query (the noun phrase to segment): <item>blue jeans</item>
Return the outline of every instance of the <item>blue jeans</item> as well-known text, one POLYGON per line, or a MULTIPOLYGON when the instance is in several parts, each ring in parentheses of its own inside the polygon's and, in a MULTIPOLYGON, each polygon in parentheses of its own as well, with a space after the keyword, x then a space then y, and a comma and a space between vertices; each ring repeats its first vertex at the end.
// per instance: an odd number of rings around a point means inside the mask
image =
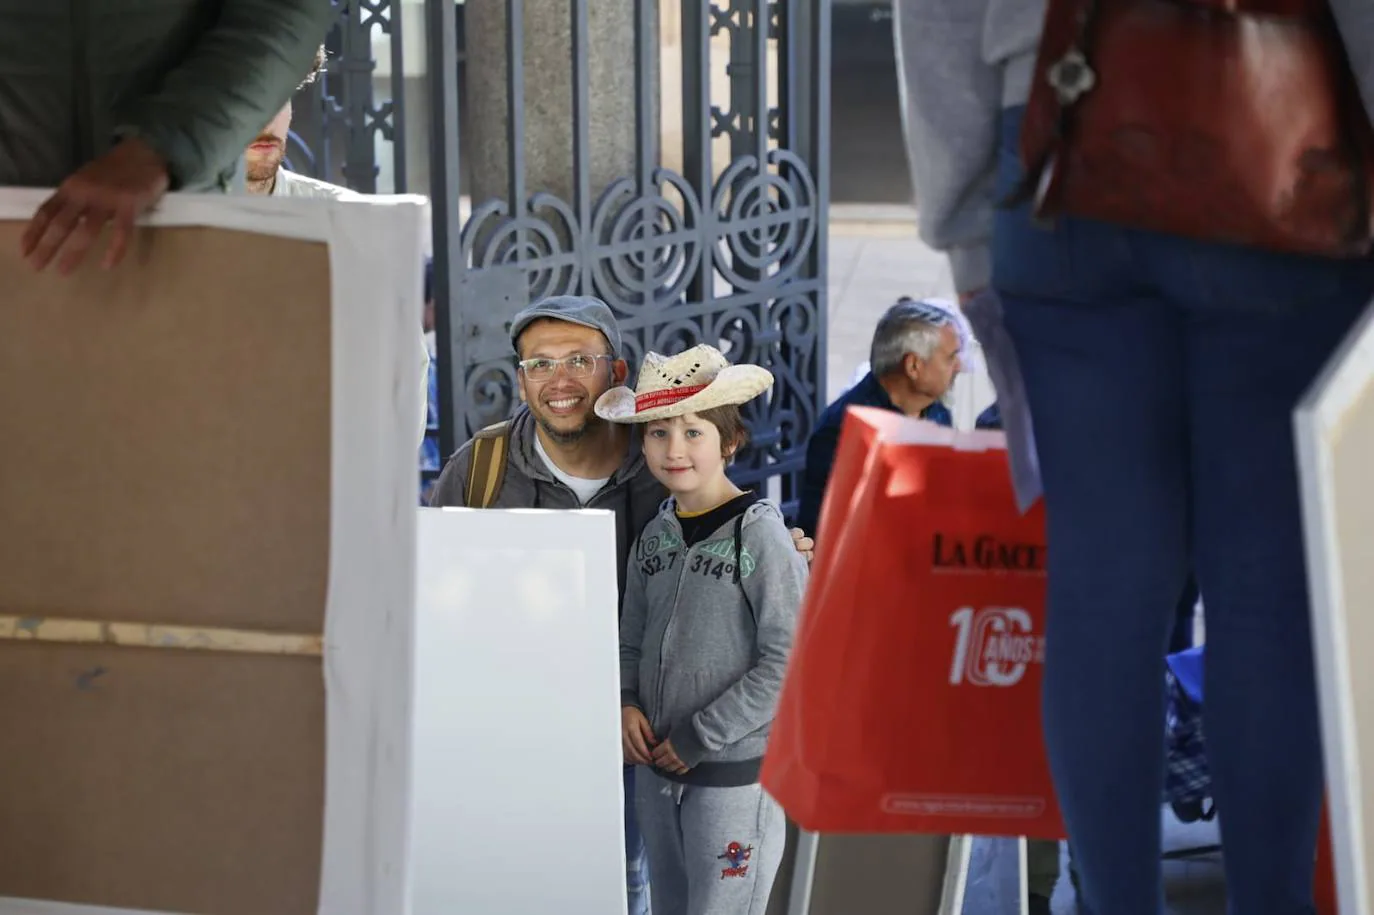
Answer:
MULTIPOLYGON (((1160 835, 1164 716, 1163 659, 1187 573, 1193 569, 1206 606, 1207 648, 1205 723, 1231 910, 1242 915, 1292 915, 1311 912, 1313 864, 1323 778, 1291 414, 1294 406, 1374 294, 1374 261, 1337 262, 1203 243, 1073 219, 1042 229, 1023 210, 999 210, 994 231, 994 281, 1021 364, 1038 446, 1048 525, 1048 614, 1043 718, 1051 767, 1081 875, 1084 911, 1096 915, 1158 915, 1161 908, 1160 835)), ((1005 113, 998 188, 1005 195, 1021 174, 1016 149, 1020 111, 1005 113)))
POLYGON ((633 766, 625 766, 623 770, 624 796, 624 825, 626 852, 626 874, 628 905, 628 915, 650 915, 649 869, 644 842, 635 811, 635 770, 633 766))

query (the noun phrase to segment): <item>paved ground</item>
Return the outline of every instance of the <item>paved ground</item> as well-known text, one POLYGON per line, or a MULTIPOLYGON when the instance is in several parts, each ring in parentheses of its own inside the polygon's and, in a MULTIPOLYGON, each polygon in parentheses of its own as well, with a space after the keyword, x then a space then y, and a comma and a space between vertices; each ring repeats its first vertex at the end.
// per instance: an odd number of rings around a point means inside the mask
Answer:
MULTIPOLYGON (((943 258, 921 243, 914 229, 914 213, 902 207, 837 207, 832 208, 830 246, 828 390, 831 397, 848 385, 857 366, 866 360, 873 327, 879 315, 900 296, 952 295, 952 284, 943 258)), ((1165 885, 1169 904, 1165 915, 1223 915, 1224 891, 1219 854, 1183 861, 1165 862, 1165 885)), ((971 891, 966 915, 1012 915, 1018 911, 1014 899, 1007 899, 1001 879, 989 879, 971 891)), ((1164 815, 1165 849, 1197 848, 1218 842, 1213 825, 1182 826, 1170 815, 1164 815)), ((1054 902, 1056 915, 1071 915, 1075 911, 1071 886, 1066 876, 1061 880, 1054 902)), ((989 863, 975 859, 973 872, 985 873, 1005 867, 1001 860, 989 863)))

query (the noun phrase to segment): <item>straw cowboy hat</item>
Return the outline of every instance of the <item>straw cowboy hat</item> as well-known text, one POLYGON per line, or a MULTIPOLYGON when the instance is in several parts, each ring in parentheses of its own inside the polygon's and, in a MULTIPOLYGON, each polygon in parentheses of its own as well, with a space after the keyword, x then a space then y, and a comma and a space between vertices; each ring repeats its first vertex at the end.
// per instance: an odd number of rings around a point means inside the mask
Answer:
POLYGON ((618 423, 642 423, 747 402, 770 388, 774 379, 769 370, 753 365, 731 365, 716 348, 701 344, 673 357, 651 352, 646 355, 635 390, 623 386, 606 391, 595 404, 595 414, 606 420, 618 423))

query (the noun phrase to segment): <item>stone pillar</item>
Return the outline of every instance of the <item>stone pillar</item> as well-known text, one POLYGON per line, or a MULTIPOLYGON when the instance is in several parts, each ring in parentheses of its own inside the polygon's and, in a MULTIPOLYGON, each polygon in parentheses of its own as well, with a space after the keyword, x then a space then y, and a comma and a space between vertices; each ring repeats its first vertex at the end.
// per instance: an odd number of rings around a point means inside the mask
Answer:
MULTIPOLYGON (((523 0, 524 63, 524 150, 526 195, 546 190, 571 205, 576 184, 573 172, 573 147, 575 138, 570 0, 523 0)), ((587 54, 590 188, 593 200, 611 181, 636 174, 635 115, 635 3, 645 0, 589 0, 587 54)), ((467 62, 464 95, 467 108, 465 150, 470 167, 472 200, 475 207, 494 197, 505 198, 508 193, 506 0, 465 0, 467 62)), ((647 5, 654 17, 650 49, 657 61, 657 3, 647 5)), ((657 159, 657 104, 649 129, 653 158, 657 159)), ((650 88, 656 101, 657 77, 650 88)))

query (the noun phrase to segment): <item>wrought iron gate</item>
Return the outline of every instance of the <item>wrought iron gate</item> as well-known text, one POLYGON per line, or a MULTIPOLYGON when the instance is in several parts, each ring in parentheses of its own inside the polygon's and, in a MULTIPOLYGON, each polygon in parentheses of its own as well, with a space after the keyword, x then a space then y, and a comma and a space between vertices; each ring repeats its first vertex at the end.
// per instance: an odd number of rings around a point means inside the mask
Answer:
POLYGON ((460 223, 459 111, 465 88, 459 81, 461 7, 450 0, 425 0, 428 110, 406 109, 400 64, 394 64, 391 99, 373 102, 373 31, 388 34, 393 62, 402 60, 399 0, 335 0, 341 17, 327 44, 335 61, 324 79, 315 135, 297 138, 301 170, 328 177, 339 172, 330 155, 344 145, 343 177, 355 190, 376 191, 378 133, 393 144, 395 190, 405 190, 404 118, 430 118, 430 189, 433 211, 442 454, 449 454, 478 428, 506 417, 515 405, 515 367, 506 330, 511 315, 530 301, 559 293, 594 294, 611 305, 620 320, 632 372, 645 351, 675 352, 702 340, 720 345, 730 359, 769 366, 778 381, 770 395, 748 408, 752 445, 734 465, 739 484, 758 487, 778 478, 777 496, 793 509, 806 443, 825 393, 826 337, 830 0, 688 0, 660 6, 659 0, 556 0, 570 18, 571 44, 567 115, 572 121, 574 181, 567 200, 525 182, 524 0, 468 0, 503 4, 506 29, 507 192, 488 200, 474 200, 470 215, 460 223), (595 196, 589 180, 589 5, 615 2, 634 10, 635 168, 595 196), (656 127, 657 9, 679 9, 682 53, 682 170, 662 168, 656 127), (727 52, 728 110, 712 104, 711 75, 727 52), (717 139, 728 139, 728 163, 712 161, 717 139))

